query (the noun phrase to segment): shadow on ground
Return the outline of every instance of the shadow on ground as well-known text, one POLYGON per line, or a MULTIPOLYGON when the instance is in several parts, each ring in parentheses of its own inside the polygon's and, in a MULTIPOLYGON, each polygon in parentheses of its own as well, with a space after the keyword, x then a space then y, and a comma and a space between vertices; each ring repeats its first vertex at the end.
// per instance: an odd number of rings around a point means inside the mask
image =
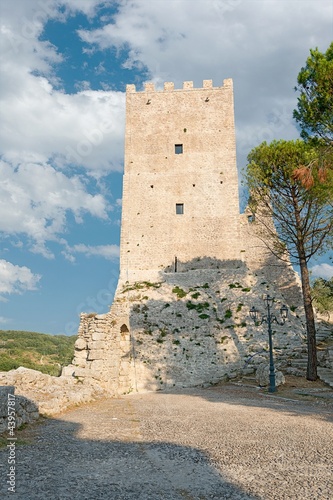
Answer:
POLYGON ((310 387, 306 380, 304 380, 304 389, 301 389, 303 383, 299 382, 299 386, 294 392, 292 387, 283 388, 284 386, 279 387, 276 393, 270 394, 267 388, 261 388, 256 384, 249 382, 245 378, 235 382, 220 383, 204 389, 196 388, 191 388, 169 391, 175 394, 182 394, 202 398, 213 403, 222 403, 257 408, 265 408, 277 412, 292 416, 312 416, 328 422, 333 422, 333 390, 328 386, 323 383, 318 382, 314 387, 310 387))
MULTIPOLYGON (((17 447, 16 460, 16 475, 15 498, 25 500, 44 499, 78 499, 143 500, 220 499, 224 498, 241 499, 258 499, 224 479, 211 464, 207 455, 198 449, 165 442, 126 441, 125 435, 118 439, 95 440, 78 437, 82 426, 77 423, 52 418, 31 430, 35 435, 34 443, 17 447)), ((1 449, 0 454, 0 462, 5 465, 1 467, 1 484, 0 495, 2 499, 13 498, 7 490, 6 477, 8 467, 6 449, 1 449)), ((99 422, 95 420, 96 434, 98 434, 99 422)), ((112 418, 110 414, 109 427, 112 431, 112 418)))

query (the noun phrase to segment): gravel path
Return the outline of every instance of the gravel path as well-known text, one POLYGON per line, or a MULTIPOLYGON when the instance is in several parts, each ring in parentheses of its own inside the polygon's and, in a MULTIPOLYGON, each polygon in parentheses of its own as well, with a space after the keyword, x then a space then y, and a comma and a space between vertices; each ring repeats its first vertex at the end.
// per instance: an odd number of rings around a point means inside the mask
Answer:
POLYGON ((152 393, 126 396, 120 399, 102 400, 70 411, 24 432, 33 437, 32 444, 16 446, 15 494, 7 491, 6 476, 8 472, 8 449, 0 449, 0 467, 1 479, 0 498, 14 498, 19 500, 52 499, 168 500, 239 499, 298 499, 302 500, 333 499, 333 404, 317 405, 306 402, 288 401, 231 385, 212 388, 187 390, 181 393, 152 393))

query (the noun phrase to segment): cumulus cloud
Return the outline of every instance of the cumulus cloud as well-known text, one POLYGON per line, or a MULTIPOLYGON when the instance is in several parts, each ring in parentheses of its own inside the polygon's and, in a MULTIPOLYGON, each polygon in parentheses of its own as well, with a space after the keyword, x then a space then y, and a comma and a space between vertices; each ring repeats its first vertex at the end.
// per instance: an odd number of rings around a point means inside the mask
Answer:
POLYGON ((107 260, 111 260, 113 261, 119 259, 119 250, 120 250, 118 245, 99 245, 95 246, 82 244, 77 244, 71 247, 67 246, 67 248, 64 254, 69 261, 75 261, 74 253, 79 253, 83 254, 88 257, 92 256, 96 256, 104 258, 107 260))
MULTIPOLYGON (((82 80, 79 92, 71 94, 65 92, 57 76, 57 67, 65 58, 51 42, 41 38, 48 20, 68 21, 69 17, 79 12, 91 18, 96 16, 100 7, 115 6, 114 0, 17 0, 2 3, 0 33, 1 40, 0 107, 0 136, 2 161, 0 165, 0 230, 9 235, 22 234, 27 235, 31 250, 52 258, 47 241, 60 241, 67 228, 67 214, 72 213, 79 224, 87 214, 106 220, 110 207, 106 199, 109 193, 98 191, 98 182, 108 173, 122 169, 125 110, 125 97, 123 93, 110 90, 106 83, 103 90, 91 90, 89 81, 82 80), (92 182, 95 194, 91 194, 92 182)), ((311 47, 317 46, 324 51, 331 41, 332 4, 330 0, 321 0, 319 9, 317 0, 300 1, 188 0, 151 1, 147 0, 120 0, 108 16, 100 17, 100 29, 79 30, 78 35, 85 44, 84 51, 93 53, 97 50, 115 49, 125 68, 146 68, 151 79, 159 89, 164 81, 173 81, 179 89, 183 80, 193 80, 196 86, 202 86, 202 79, 213 79, 214 85, 221 85, 224 78, 232 77, 234 81, 238 155, 240 166, 251 148, 263 140, 295 137, 297 132, 291 116, 297 99, 293 91, 299 69, 303 65, 311 47)), ((117 249, 81 245, 73 246, 70 252, 64 241, 65 252, 70 260, 77 253, 115 258, 117 249)), ((95 67, 98 74, 109 66, 106 58, 95 67)))
POLYGON ((41 277, 37 274, 33 274, 30 269, 24 266, 13 265, 13 264, 2 259, 0 259, 0 293, 5 294, 21 293, 28 290, 35 290, 39 281, 41 277))
POLYGON ((203 79, 213 79, 214 85, 220 86, 224 78, 232 77, 234 81, 238 152, 244 157, 254 145, 261 141, 276 138, 292 138, 298 135, 292 116, 296 101, 294 90, 297 74, 309 53, 309 49, 317 45, 325 51, 331 40, 331 23, 333 11, 331 0, 322 0, 319 7, 317 0, 309 0, 305 3, 298 0, 283 1, 197 0, 192 2, 185 0, 175 0, 160 2, 123 0, 112 22, 98 29, 78 31, 83 41, 102 50, 112 47, 126 54, 125 67, 147 67, 151 79, 159 87, 163 81, 174 81, 179 88, 183 80, 193 80, 196 86, 201 86, 203 79))
POLYGON ((122 167, 124 124, 124 96, 121 92, 83 90, 75 94, 66 94, 60 91, 56 91, 45 77, 37 77, 22 69, 18 78, 20 85, 15 85, 14 81, 2 85, 2 93, 0 101, 0 119, 3 126, 0 133, 3 158, 17 164, 36 157, 45 162, 51 159, 53 164, 63 169, 71 165, 83 167, 92 175, 97 177, 112 171, 121 171, 122 167))
POLYGON ((121 92, 84 90, 71 95, 62 90, 61 83, 55 75, 57 66, 64 58, 51 42, 40 39, 46 22, 51 19, 65 21, 67 17, 79 11, 91 17, 102 3, 98 0, 28 0, 16 0, 14 9, 12 2, 4 2, 1 9, 0 37, 1 41, 0 104, 0 120, 2 125, 0 131, 0 230, 7 235, 22 234, 27 235, 30 249, 47 257, 54 257, 47 245, 47 241, 59 241, 61 234, 67 232, 67 214, 72 213, 76 222, 81 224, 86 213, 102 219, 107 219, 110 208, 107 200, 109 193, 98 191, 99 183, 94 182, 112 171, 121 171, 123 159, 124 111, 124 96, 121 92))
POLYGON ((48 164, 30 163, 16 166, 4 161, 0 161, 0 231, 8 235, 25 234, 31 241, 31 249, 48 257, 52 256, 45 246, 45 242, 59 239, 60 235, 66 228, 66 216, 68 211, 72 212, 77 222, 80 223, 84 214, 88 213, 96 217, 106 219, 108 206, 104 197, 100 194, 93 195, 87 192, 85 184, 79 176, 68 177, 48 164))
POLYGON ((333 276, 333 265, 332 265, 325 263, 324 263, 313 266, 310 270, 313 277, 320 277, 328 280, 332 278, 333 276))

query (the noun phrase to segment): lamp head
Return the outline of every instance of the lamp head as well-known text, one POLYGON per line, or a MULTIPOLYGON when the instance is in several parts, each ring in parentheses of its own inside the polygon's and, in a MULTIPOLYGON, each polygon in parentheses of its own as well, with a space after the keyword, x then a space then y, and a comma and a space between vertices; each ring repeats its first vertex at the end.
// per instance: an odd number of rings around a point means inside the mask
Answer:
POLYGON ((265 299, 264 297, 264 302, 266 303, 266 307, 270 307, 270 309, 273 305, 274 299, 274 297, 269 296, 271 295, 266 295, 265 299))

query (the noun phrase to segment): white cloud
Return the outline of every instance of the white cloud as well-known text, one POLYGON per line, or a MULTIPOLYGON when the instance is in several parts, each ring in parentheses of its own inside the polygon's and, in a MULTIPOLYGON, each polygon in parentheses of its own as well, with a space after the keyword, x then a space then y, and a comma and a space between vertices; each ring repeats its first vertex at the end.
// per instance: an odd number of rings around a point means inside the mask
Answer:
POLYGON ((333 276, 333 265, 327 264, 328 263, 324 263, 313 266, 310 270, 313 277, 320 277, 328 280, 332 278, 333 276))
POLYGON ((39 40, 47 20, 52 18, 65 19, 70 13, 79 10, 90 16, 101 2, 97 0, 88 0, 84 2, 72 0, 50 0, 46 2, 39 0, 16 0, 14 5, 11 1, 2 5, 2 14, 0 28, 1 54, 0 93, 0 120, 2 125, 0 133, 1 153, 5 159, 18 164, 37 157, 42 161, 52 160, 53 164, 61 168, 74 164, 84 168, 91 174, 97 177, 111 171, 118 171, 122 170, 125 102, 123 93, 111 91, 89 91, 89 83, 82 82, 82 90, 75 94, 67 94, 59 88, 59 82, 55 75, 55 67, 64 58, 50 42, 39 40), (67 9, 64 14, 60 9, 61 5, 67 9))
POLYGON ((13 264, 2 259, 0 259, 0 293, 5 294, 21 293, 28 290, 35 290, 39 281, 41 276, 37 274, 33 274, 30 269, 24 266, 22 267, 13 264))
POLYGON ((331 24, 333 13, 332 0, 308 0, 304 2, 297 0, 198 0, 194 1, 182 0, 159 1, 141 0, 123 0, 113 21, 99 29, 78 31, 83 41, 103 50, 111 47, 128 54, 124 67, 143 66, 148 68, 151 80, 160 86, 164 81, 173 81, 179 89, 183 81, 193 79, 195 86, 202 86, 202 79, 213 79, 214 86, 221 86, 224 78, 232 77, 234 81, 238 150, 242 157, 240 163, 252 147, 262 140, 277 138, 289 139, 299 136, 292 118, 292 112, 296 105, 296 96, 294 89, 298 72, 304 64, 310 49, 318 45, 321 50, 326 50, 331 40, 331 24))
POLYGON ((14 81, 3 86, 0 102, 0 119, 3 126, 0 133, 3 157, 9 161, 19 164, 27 159, 52 160, 53 164, 62 168, 72 164, 84 167, 91 174, 97 177, 111 171, 121 171, 123 154, 124 116, 124 96, 121 92, 83 90, 73 95, 54 90, 50 82, 43 77, 36 77, 22 70, 16 77, 20 83, 16 87, 14 81), (12 92, 13 85, 16 93, 12 92))
POLYGON ((60 236, 66 229, 66 216, 68 211, 72 212, 77 222, 80 223, 84 214, 88 213, 102 219, 106 219, 108 207, 106 200, 101 194, 92 195, 87 192, 85 184, 79 176, 68 177, 48 164, 32 163, 23 164, 16 167, 7 162, 0 161, 0 231, 8 235, 26 234, 32 243, 32 250, 48 257, 53 257, 45 246, 46 241, 58 240, 60 236))
MULTIPOLYGON (((114 6, 115 2, 95 0, 15 0, 15 2, 2 2, 0 31, 1 41, 0 106, 2 161, 0 165, 0 230, 8 234, 25 234, 30 238, 32 250, 53 257, 46 245, 47 241, 57 240, 67 230, 67 212, 72 212, 79 223, 86 213, 105 219, 109 208, 105 193, 89 195, 88 176, 98 179, 105 174, 122 169, 125 108, 124 93, 107 90, 89 90, 89 82, 81 82, 81 90, 75 94, 66 94, 56 76, 56 66, 64 59, 56 46, 39 39, 48 20, 55 19, 65 21, 79 11, 90 17, 96 15, 100 6, 114 6), (76 175, 80 166, 81 176, 76 175)), ((80 38, 91 45, 84 50, 116 48, 118 54, 127 56, 123 67, 147 67, 152 81, 159 87, 164 81, 174 81, 179 88, 183 80, 194 80, 195 86, 201 86, 203 79, 213 79, 214 85, 220 86, 224 78, 234 78, 237 134, 240 165, 248 151, 260 141, 281 137, 289 138, 297 134, 291 115, 297 99, 293 91, 299 69, 303 65, 311 47, 327 48, 331 38, 332 5, 330 0, 321 0, 319 9, 317 0, 307 0, 306 5, 298 0, 250 0, 174 0, 164 1, 138 0, 121 0, 114 18, 99 18, 105 26, 96 30, 79 30, 80 38)), ((95 70, 99 72, 109 68, 107 58, 95 70)))
POLYGON ((40 253, 47 257, 54 257, 46 245, 48 241, 57 241, 67 229, 67 214, 72 211, 77 223, 82 222, 84 215, 88 214, 106 220, 110 207, 106 199, 109 193, 89 194, 91 177, 97 179, 112 171, 121 171, 123 160, 124 110, 124 93, 109 91, 93 91, 88 88, 74 94, 68 94, 61 90, 54 71, 57 64, 62 61, 62 56, 50 42, 39 40, 47 20, 56 19, 65 22, 67 17, 78 11, 90 16, 94 15, 96 8, 102 3, 98 0, 28 0, 18 0, 14 2, 3 2, 1 9, 0 36, 1 40, 0 105, 0 141, 1 145, 0 178, 0 230, 8 235, 21 234, 27 235, 30 242, 30 250, 40 253))
POLYGON ((94 246, 82 244, 77 244, 72 247, 67 246, 66 252, 64 252, 67 259, 71 261, 75 261, 73 254, 78 253, 82 253, 88 257, 93 256, 97 256, 102 257, 108 260, 117 260, 119 257, 119 245, 100 245, 94 246))

